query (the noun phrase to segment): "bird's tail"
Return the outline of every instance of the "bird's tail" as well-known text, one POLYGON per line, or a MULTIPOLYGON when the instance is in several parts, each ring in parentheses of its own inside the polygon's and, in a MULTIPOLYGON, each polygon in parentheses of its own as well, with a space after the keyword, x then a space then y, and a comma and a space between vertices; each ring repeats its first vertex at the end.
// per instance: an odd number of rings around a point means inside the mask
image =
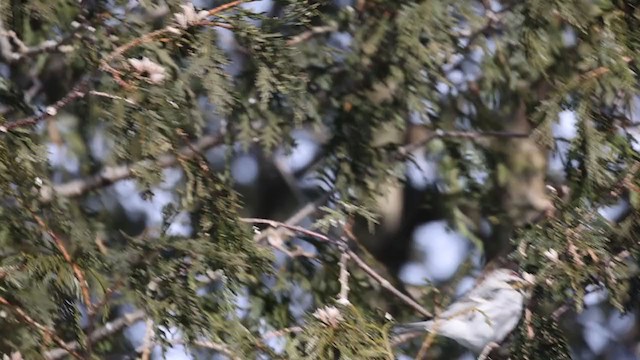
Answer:
POLYGON ((392 333, 394 335, 400 335, 414 333, 418 333, 429 332, 432 326, 433 321, 429 320, 430 321, 423 321, 411 323, 402 324, 397 326, 393 328, 392 333))

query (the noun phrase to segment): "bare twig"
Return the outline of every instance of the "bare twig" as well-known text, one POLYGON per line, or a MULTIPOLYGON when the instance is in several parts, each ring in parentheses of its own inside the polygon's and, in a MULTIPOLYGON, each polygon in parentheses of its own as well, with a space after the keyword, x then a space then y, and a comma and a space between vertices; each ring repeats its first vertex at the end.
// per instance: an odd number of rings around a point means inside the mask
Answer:
POLYGON ((227 10, 242 4, 243 3, 247 2, 251 2, 254 0, 236 0, 219 6, 208 11, 208 15, 211 16, 227 10))
POLYGON ((384 288, 393 294, 412 308, 419 313, 427 317, 432 317, 432 314, 422 306, 405 294, 396 288, 387 280, 370 267, 356 254, 352 251, 348 251, 347 253, 354 262, 366 273, 380 284, 384 288))
POLYGON ((212 341, 196 340, 188 343, 181 339, 177 339, 177 340, 170 341, 172 345, 183 345, 187 346, 191 345, 213 350, 225 355, 230 358, 234 360, 241 360, 242 358, 235 354, 227 345, 213 342, 212 341))
POLYGON ((263 224, 268 225, 274 228, 282 228, 310 236, 319 240, 330 243, 338 243, 332 239, 325 235, 319 233, 299 226, 286 224, 281 222, 267 219, 253 218, 240 218, 240 221, 248 223, 257 224, 263 224))
MULTIPOLYGON (((346 254, 367 274, 377 282, 385 289, 389 291, 412 308, 421 314, 427 317, 432 317, 431 313, 415 301, 396 288, 387 280, 366 264, 357 254, 350 250, 346 250, 346 254)), ((289 225, 273 220, 253 218, 241 218, 240 221, 256 224, 265 224, 276 228, 280 227, 304 234, 325 242, 336 245, 341 243, 327 236, 311 230, 309 230, 299 226, 289 225)))
POLYGON ((46 107, 46 110, 40 114, 31 116, 9 123, 0 126, 0 132, 5 133, 10 132, 15 129, 33 126, 42 121, 56 115, 58 111, 76 100, 85 97, 87 93, 85 90, 88 85, 89 80, 88 76, 75 85, 70 92, 50 106, 46 107))
POLYGON ((295 326, 278 330, 270 331, 263 335, 263 339, 266 340, 276 337, 280 337, 291 333, 299 333, 305 330, 301 327, 295 326))
MULTIPOLYGON (((286 220, 285 219, 284 224, 289 225, 295 225, 299 223, 316 211, 320 205, 327 201, 327 199, 330 197, 327 195, 316 201, 308 203, 297 211, 286 220)), ((270 235, 265 231, 256 234, 253 239, 257 242, 261 242, 270 235)), ((274 230, 280 234, 281 234, 287 229, 279 228, 274 230)))
POLYGON ((348 282, 349 278, 349 274, 347 266, 348 261, 350 257, 346 252, 343 252, 341 256, 339 264, 340 268, 339 282, 340 284, 340 291, 338 295, 337 301, 339 304, 346 305, 351 304, 348 298, 349 288, 348 282))
POLYGON ((320 26, 314 27, 291 38, 287 41, 287 45, 291 46, 305 41, 318 34, 322 34, 332 32, 337 30, 337 26, 333 25, 329 25, 325 26, 320 26))
POLYGON ((55 334, 54 330, 50 329, 36 321, 32 318, 21 308, 17 306, 12 304, 7 300, 3 297, 0 296, 0 303, 6 306, 13 312, 23 321, 33 327, 37 329, 44 334, 58 345, 64 351, 69 354, 78 359, 82 359, 82 357, 76 352, 74 348, 65 343, 62 339, 55 334))
MULTIPOLYGON (((139 310, 125 315, 111 322, 106 323, 104 326, 92 332, 88 337, 90 342, 94 343, 119 331, 125 327, 133 324, 141 320, 146 316, 143 311, 139 310)), ((68 353, 72 353, 80 347, 80 344, 76 341, 71 342, 63 345, 59 343, 60 348, 55 349, 48 351, 44 354, 45 359, 50 360, 54 360, 61 359, 67 356, 68 353)))
POLYGON ((133 100, 104 92, 92 90, 88 92, 91 95, 107 98, 115 100, 120 100, 125 102, 133 106, 137 105, 133 100))

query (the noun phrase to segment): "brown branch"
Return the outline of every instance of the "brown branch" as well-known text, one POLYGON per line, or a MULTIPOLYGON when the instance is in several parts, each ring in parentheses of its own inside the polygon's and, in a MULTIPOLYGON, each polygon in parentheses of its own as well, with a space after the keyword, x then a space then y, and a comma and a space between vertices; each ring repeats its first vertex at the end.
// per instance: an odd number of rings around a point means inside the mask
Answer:
POLYGON ((252 2, 248 0, 235 0, 237 1, 232 1, 228 3, 219 6, 208 11, 209 15, 210 16, 211 16, 237 6, 245 2, 252 2))
POLYGON ((105 66, 110 61, 123 54, 129 50, 133 48, 149 42, 153 41, 157 38, 164 36, 172 32, 173 27, 167 25, 167 27, 160 29, 147 33, 140 37, 134 39, 118 47, 106 56, 101 62, 100 68, 104 70, 103 66, 105 66))
MULTIPOLYGON (((431 313, 415 301, 396 288, 387 280, 366 264, 357 254, 350 250, 346 250, 346 254, 367 274, 384 288, 393 294, 416 311, 427 317, 432 317, 431 313)), ((311 230, 309 230, 299 226, 283 224, 285 223, 272 220, 255 218, 240 218, 240 221, 248 223, 259 224, 265 224, 276 228, 281 227, 293 231, 307 235, 322 241, 336 245, 341 243, 327 236, 311 230)))
MULTIPOLYGON (((88 336, 88 339, 92 344, 119 331, 125 327, 133 324, 141 320, 146 316, 143 311, 139 310, 132 313, 126 314, 119 318, 111 322, 106 323, 104 326, 94 331, 88 336)), ((72 353, 81 346, 77 341, 64 344, 59 344, 60 348, 55 349, 48 351, 44 354, 45 359, 50 360, 55 360, 64 358, 68 353, 72 353)))
MULTIPOLYGON (((329 197, 329 195, 325 195, 320 199, 314 202, 310 202, 301 208, 288 218, 283 224, 290 225, 296 225, 316 211, 320 205, 324 203, 329 197)), ((257 242, 260 242, 269 236, 269 232, 260 232, 255 235, 253 239, 257 242)), ((275 231, 279 234, 283 233, 284 228, 280 228, 275 231)))
POLYGON ((53 330, 41 324, 29 316, 24 310, 17 306, 12 304, 7 300, 4 297, 0 296, 0 303, 6 306, 19 317, 23 321, 33 327, 37 329, 41 332, 47 337, 54 341, 61 349, 63 351, 71 355, 78 360, 83 358, 70 346, 57 336, 53 330))

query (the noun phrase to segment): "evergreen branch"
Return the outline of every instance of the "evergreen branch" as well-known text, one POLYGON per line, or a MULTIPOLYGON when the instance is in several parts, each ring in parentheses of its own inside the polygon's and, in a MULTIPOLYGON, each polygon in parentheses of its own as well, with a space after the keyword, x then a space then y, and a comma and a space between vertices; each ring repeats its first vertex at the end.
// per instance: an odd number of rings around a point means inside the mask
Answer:
POLYGON ((179 159, 190 159, 196 156, 197 152, 192 149, 203 151, 221 144, 224 140, 222 135, 212 135, 203 137, 191 145, 180 148, 175 156, 168 154, 160 157, 156 161, 149 159, 140 161, 131 165, 123 165, 103 168, 99 173, 88 177, 75 180, 51 187, 46 186, 41 189, 41 201, 48 202, 52 200, 54 195, 64 197, 78 197, 92 190, 95 190, 109 185, 121 180, 131 178, 134 174, 133 169, 137 166, 146 167, 154 165, 164 168, 168 168, 177 164, 179 159))
MULTIPOLYGON (((415 301, 392 285, 389 281, 382 276, 369 266, 357 254, 350 250, 346 250, 346 254, 367 274, 384 288, 393 294, 416 311, 427 317, 432 317, 431 313, 415 301)), ((253 218, 240 218, 239 220, 243 222, 257 224, 265 224, 275 228, 284 228, 296 232, 301 233, 328 243, 340 246, 340 242, 320 233, 310 230, 304 228, 299 226, 291 225, 276 221, 267 219, 253 218)))
POLYGON ((76 352, 74 348, 65 343, 61 338, 56 335, 54 331, 43 325, 38 322, 31 317, 21 308, 17 306, 12 304, 7 300, 4 297, 0 296, 0 303, 6 306, 25 322, 35 328, 42 332, 47 337, 54 341, 60 347, 62 351, 71 355, 78 360, 83 358, 76 352))
MULTIPOLYGON (((589 71, 581 75, 580 76, 580 81, 585 81, 593 79, 601 76, 611 71, 611 69, 607 67, 603 66, 602 66, 595 69, 589 71)), ((629 63, 633 60, 631 57, 625 56, 622 59, 622 61, 628 64, 629 63)))
POLYGON ((38 224, 52 239, 65 260, 71 267, 77 280, 78 280, 83 300, 88 312, 89 316, 92 316, 94 312, 94 308, 91 300, 88 282, 82 270, 72 258, 62 240, 43 220, 40 216, 32 212, 32 215, 38 224))
MULTIPOLYGON (((139 310, 125 315, 113 321, 107 323, 102 327, 92 332, 88 337, 88 342, 95 343, 119 331, 125 327, 130 326, 143 319, 146 315, 143 310, 139 310)), ((69 353, 71 353, 80 347, 80 344, 76 341, 60 344, 60 348, 55 349, 48 351, 44 354, 45 359, 50 360, 55 360, 64 358, 69 353)))
MULTIPOLYGON (((180 31, 172 24, 160 29, 147 33, 124 44, 118 47, 103 58, 100 62, 99 68, 104 71, 110 73, 114 78, 116 82, 126 89, 130 89, 133 87, 121 79, 120 72, 108 64, 110 62, 130 50, 146 43, 152 42, 166 35, 180 33, 180 31)), ((236 0, 209 10, 207 16, 211 16, 232 8, 248 1, 246 0, 236 0)), ((228 28, 228 24, 213 22, 204 19, 188 25, 191 27, 206 25, 214 25, 228 28)))

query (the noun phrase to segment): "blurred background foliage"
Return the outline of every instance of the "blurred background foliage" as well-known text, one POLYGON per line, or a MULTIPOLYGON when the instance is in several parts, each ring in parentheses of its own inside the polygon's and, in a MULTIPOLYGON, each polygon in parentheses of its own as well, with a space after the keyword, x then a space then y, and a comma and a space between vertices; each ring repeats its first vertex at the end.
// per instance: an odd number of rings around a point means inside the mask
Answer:
POLYGON ((639 145, 640 103, 637 68, 640 57, 640 2, 633 0, 446 1, 321 0, 194 1, 195 8, 179 0, 0 0, 0 224, 0 353, 30 358, 62 358, 71 349, 75 358, 299 358, 384 359, 425 354, 426 358, 451 359, 472 357, 452 341, 440 338, 427 349, 421 339, 396 345, 388 332, 394 323, 424 316, 385 289, 364 267, 349 262, 349 307, 335 303, 341 290, 339 259, 344 247, 312 237, 250 224, 252 218, 288 221, 344 241, 375 271, 433 313, 464 292, 488 263, 508 264, 539 279, 524 320, 502 351, 518 359, 640 359, 638 308, 640 285, 639 145), (114 332, 100 333, 109 321, 114 332))

